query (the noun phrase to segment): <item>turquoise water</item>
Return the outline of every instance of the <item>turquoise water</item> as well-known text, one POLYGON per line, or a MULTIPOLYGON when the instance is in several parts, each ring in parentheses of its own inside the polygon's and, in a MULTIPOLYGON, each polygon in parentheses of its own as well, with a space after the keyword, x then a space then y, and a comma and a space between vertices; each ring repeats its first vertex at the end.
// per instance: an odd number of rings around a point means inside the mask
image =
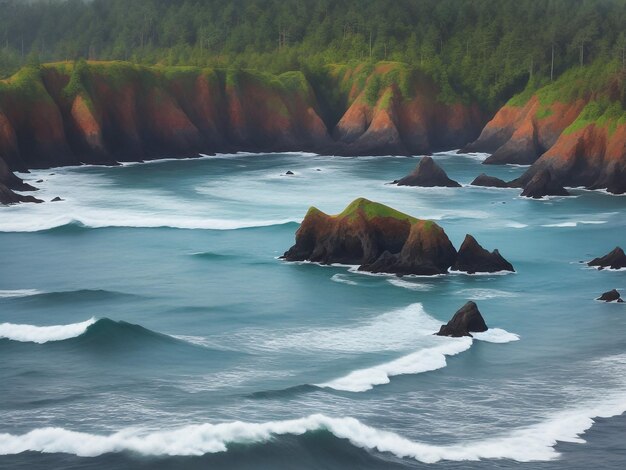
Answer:
POLYGON ((508 180, 522 174, 523 167, 481 167, 481 155, 442 153, 434 157, 464 188, 403 188, 385 184, 410 172, 418 158, 344 158, 294 154, 220 156, 114 167, 82 167, 35 171, 24 176, 28 181, 44 179, 38 198, 63 197, 62 203, 0 207, 0 467, 14 468, 397 468, 436 465, 447 468, 587 468, 602 459, 607 468, 626 466, 625 419, 618 416, 626 410, 626 307, 592 300, 611 288, 626 290, 626 272, 599 272, 580 263, 624 244, 626 198, 574 189, 575 197, 535 201, 518 198, 518 190, 466 187, 482 171, 508 180), (468 232, 489 250, 496 248, 515 266, 517 274, 404 278, 359 274, 350 267, 287 263, 277 258, 292 245, 297 225, 310 205, 335 214, 357 197, 366 197, 442 225, 457 248, 468 232), (470 298, 476 301, 492 331, 475 340, 432 337, 433 332, 470 298))

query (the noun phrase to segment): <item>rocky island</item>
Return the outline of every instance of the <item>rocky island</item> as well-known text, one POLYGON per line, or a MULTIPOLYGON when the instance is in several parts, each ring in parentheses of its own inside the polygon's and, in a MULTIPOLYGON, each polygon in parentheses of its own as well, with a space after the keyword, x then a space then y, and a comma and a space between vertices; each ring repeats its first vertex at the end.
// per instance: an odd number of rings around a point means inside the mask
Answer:
POLYGON ((460 187, 461 185, 457 182, 449 178, 443 169, 434 161, 432 157, 423 156, 414 171, 401 179, 394 182, 399 186, 439 187, 460 187))
POLYGON ((469 300, 463 307, 458 310, 450 321, 446 325, 442 325, 439 332, 435 334, 441 336, 460 337, 467 336, 472 337, 472 332, 476 333, 488 331, 488 328, 475 302, 469 300))
POLYGON ((513 267, 496 252, 490 253, 484 249, 471 237, 458 254, 442 227, 434 222, 415 218, 382 204, 359 198, 354 201, 340 214, 331 216, 315 208, 310 208, 296 234, 296 243, 282 257, 288 261, 310 261, 325 264, 339 263, 359 266, 359 270, 376 273, 389 273, 401 275, 433 275, 446 274, 453 265, 466 272, 494 272, 504 270, 513 271, 513 267))
POLYGON ((588 266, 592 267, 596 267, 600 270, 605 269, 612 269, 614 270, 626 268, 626 255, 621 247, 617 247, 604 256, 596 258, 588 262, 588 266))

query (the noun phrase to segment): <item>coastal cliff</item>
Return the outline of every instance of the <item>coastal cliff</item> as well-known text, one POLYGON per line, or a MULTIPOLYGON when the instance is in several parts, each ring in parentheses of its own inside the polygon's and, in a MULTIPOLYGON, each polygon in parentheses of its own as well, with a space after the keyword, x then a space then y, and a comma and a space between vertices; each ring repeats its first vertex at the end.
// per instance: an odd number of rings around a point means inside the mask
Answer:
POLYGON ((219 152, 305 150, 346 155, 427 153, 434 150, 458 146, 477 136, 481 126, 486 120, 476 106, 446 105, 437 100, 438 90, 431 79, 399 63, 385 62, 373 66, 329 67, 326 79, 337 88, 334 99, 329 98, 318 84, 312 84, 302 72, 289 72, 278 75, 243 70, 188 67, 148 67, 119 62, 92 62, 78 61, 26 67, 9 79, 0 81, 0 155, 12 171, 87 163, 103 164, 219 152))
POLYGON ((574 187, 582 186, 591 189, 605 189, 613 193, 626 193, 626 73, 618 63, 610 66, 593 66, 570 70, 553 83, 534 89, 532 85, 525 91, 511 99, 484 128, 477 140, 467 145, 463 150, 493 153, 483 163, 490 164, 517 164, 532 165, 526 173, 516 181, 516 186, 525 186, 538 174, 547 172, 555 182, 563 186, 574 187))

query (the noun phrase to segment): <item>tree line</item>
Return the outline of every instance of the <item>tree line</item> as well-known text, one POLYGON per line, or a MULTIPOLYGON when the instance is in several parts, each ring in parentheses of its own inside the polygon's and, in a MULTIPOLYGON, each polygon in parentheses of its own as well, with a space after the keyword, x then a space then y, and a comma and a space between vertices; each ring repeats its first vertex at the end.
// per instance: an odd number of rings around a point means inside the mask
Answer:
POLYGON ((277 73, 289 70, 317 71, 327 64, 386 60, 400 61, 429 72, 444 90, 461 98, 494 104, 523 88, 529 81, 549 81, 570 68, 595 62, 626 61, 626 0, 132 0, 58 0, 36 1, 0 0, 0 76, 6 76, 30 61, 74 60, 81 58, 100 60, 124 60, 145 64, 186 65, 253 68, 277 73))

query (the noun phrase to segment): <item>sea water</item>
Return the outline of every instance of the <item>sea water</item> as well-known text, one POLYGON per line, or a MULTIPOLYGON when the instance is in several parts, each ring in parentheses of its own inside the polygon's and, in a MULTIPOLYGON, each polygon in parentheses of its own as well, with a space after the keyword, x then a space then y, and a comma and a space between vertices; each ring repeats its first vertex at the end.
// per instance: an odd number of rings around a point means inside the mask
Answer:
POLYGON ((221 155, 111 167, 90 166, 39 170, 20 175, 30 182, 42 179, 36 196, 48 201, 59 195, 61 202, 0 207, 0 468, 422 468, 436 463, 440 468, 624 468, 626 464, 626 360, 626 306, 593 300, 612 287, 626 291, 626 272, 596 271, 581 263, 624 244, 626 198, 592 191, 573 190, 574 198, 520 199, 519 190, 470 187, 471 180, 482 171, 509 180, 522 174, 524 167, 480 165, 484 155, 435 154, 435 159, 462 188, 412 188, 387 184, 413 170, 420 158, 378 157, 347 158, 295 153, 221 155), (298 225, 311 204, 328 214, 338 213, 356 197, 365 197, 442 225, 457 248, 469 232, 488 250, 498 248, 518 272, 505 275, 402 277, 361 274, 352 267, 283 262, 278 257, 292 245, 298 225), (473 338, 442 338, 431 335, 468 300, 476 300, 490 330, 473 338))

